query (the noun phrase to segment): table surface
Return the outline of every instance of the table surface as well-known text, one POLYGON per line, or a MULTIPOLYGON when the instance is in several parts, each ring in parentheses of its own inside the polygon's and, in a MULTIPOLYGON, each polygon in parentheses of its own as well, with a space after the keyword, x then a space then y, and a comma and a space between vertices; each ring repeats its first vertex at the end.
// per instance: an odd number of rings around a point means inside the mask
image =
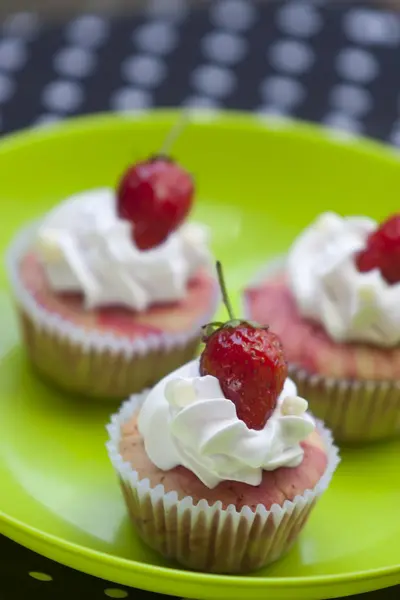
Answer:
MULTIPOLYGON (((143 12, 121 17, 108 15, 110 8, 123 10, 138 3, 121 0, 75 1, 51 3, 39 0, 29 3, 39 11, 9 14, 10 5, 14 11, 27 4, 19 0, 2 0, 0 14, 6 16, 0 30, 0 127, 3 134, 33 125, 42 126, 70 116, 110 110, 125 111, 161 106, 198 106, 214 109, 233 108, 316 121, 349 134, 363 134, 396 145, 400 144, 399 100, 400 88, 399 52, 400 48, 400 17, 382 10, 374 10, 369 2, 302 2, 302 12, 294 2, 252 2, 245 0, 166 2, 173 10, 165 13, 165 1, 154 1, 143 12), (93 12, 65 18, 84 6, 93 12)), ((37 593, 42 598, 89 598, 134 596, 136 600, 162 597, 157 595, 118 587, 71 570, 20 547, 4 537, 0 537, 3 570, 1 574, 0 597, 5 600, 24 598, 37 593), (47 575, 47 581, 32 572, 47 575)), ((388 600, 399 596, 399 587, 364 595, 356 598, 388 600)), ((385 5, 397 4, 388 0, 385 5)))

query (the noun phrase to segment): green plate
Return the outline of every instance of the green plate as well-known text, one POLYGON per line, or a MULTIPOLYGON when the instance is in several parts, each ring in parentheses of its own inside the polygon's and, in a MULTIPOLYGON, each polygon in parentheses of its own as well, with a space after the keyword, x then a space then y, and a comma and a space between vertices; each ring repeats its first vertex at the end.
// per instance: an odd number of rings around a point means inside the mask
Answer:
MULTIPOLYGON (((105 425, 114 406, 98 406, 57 393, 36 378, 25 361, 7 287, 5 273, 1 270, 0 359, 0 524, 1 532, 33 550, 72 567, 118 583, 186 597, 239 599, 248 598, 325 598, 362 592, 400 583, 400 473, 399 466, 400 442, 343 452, 343 460, 328 492, 319 503, 292 553, 272 567, 247 577, 226 577, 188 572, 166 561, 142 544, 129 525, 122 498, 105 450, 105 425)), ((198 200, 194 216, 213 227, 215 254, 225 263, 228 281, 238 300, 239 289, 264 260, 287 249, 294 235, 322 210, 331 209, 345 213, 367 213, 379 218, 397 209, 400 186, 400 164, 395 152, 370 142, 341 139, 311 126, 236 114, 202 113, 193 113, 193 120, 176 144, 174 154, 197 176, 198 200)), ((19 134, 3 140, 0 146, 0 194, 1 206, 0 242, 3 252, 16 229, 28 220, 37 217, 67 195, 94 186, 114 185, 123 168, 132 160, 156 151, 178 114, 161 111, 132 116, 103 116, 79 119, 60 126, 19 134)))

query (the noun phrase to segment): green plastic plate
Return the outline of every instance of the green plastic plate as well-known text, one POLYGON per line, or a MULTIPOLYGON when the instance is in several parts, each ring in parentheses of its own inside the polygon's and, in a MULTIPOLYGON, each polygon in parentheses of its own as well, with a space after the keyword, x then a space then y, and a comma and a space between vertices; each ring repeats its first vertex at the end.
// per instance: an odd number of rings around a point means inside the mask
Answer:
MULTIPOLYGON (((27 547, 74 568, 122 584, 191 598, 260 599, 313 599, 353 594, 400 583, 400 442, 343 452, 343 460, 328 492, 319 503, 293 551, 280 562, 251 576, 229 577, 188 572, 165 560, 143 545, 129 525, 120 491, 105 451, 105 425, 115 406, 97 405, 60 394, 37 379, 26 362, 10 300, 4 270, 0 270, 0 316, 0 531, 27 547)), ((240 288, 264 260, 286 249, 297 232, 322 210, 331 209, 345 213, 367 213, 379 219, 399 207, 400 163, 394 151, 369 142, 338 138, 313 126, 264 119, 249 115, 194 112, 192 121, 175 145, 174 154, 195 174, 198 185, 198 200, 194 216, 212 227, 215 254, 225 263, 228 282, 237 297, 240 288)), ((176 112, 159 111, 130 116, 102 116, 78 119, 58 126, 19 134, 2 140, 0 147, 0 244, 3 252, 15 231, 28 220, 37 217, 67 195, 94 186, 114 185, 129 162, 156 151, 177 116, 176 112)))

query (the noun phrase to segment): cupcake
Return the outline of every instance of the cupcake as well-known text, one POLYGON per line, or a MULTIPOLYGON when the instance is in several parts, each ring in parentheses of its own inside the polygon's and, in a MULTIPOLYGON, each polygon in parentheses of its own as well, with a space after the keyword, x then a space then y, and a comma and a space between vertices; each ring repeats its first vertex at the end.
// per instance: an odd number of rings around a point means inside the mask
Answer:
POLYGON ((63 389, 89 397, 121 400, 154 384, 167 374, 194 357, 198 347, 202 325, 213 316, 219 300, 218 288, 210 266, 209 237, 207 229, 201 224, 185 222, 192 204, 194 188, 191 176, 176 163, 164 157, 156 157, 132 166, 126 171, 117 191, 106 188, 88 190, 67 198, 37 222, 30 224, 16 235, 8 251, 7 262, 9 276, 28 356, 38 372, 63 389))
POLYGON ((295 382, 300 394, 306 396, 314 416, 323 420, 332 431, 336 440, 345 443, 361 443, 393 437, 400 433, 400 215, 392 216, 380 225, 367 217, 345 217, 329 212, 321 215, 297 238, 286 256, 266 266, 244 293, 245 314, 248 318, 270 323, 284 344, 290 375, 295 382))
POLYGON ((108 453, 120 482, 130 518, 142 539, 158 552, 190 569, 220 573, 247 573, 267 565, 287 553, 295 542, 317 500, 328 486, 339 459, 329 431, 307 414, 307 401, 297 395, 295 384, 289 379, 280 341, 272 332, 253 323, 235 320, 224 324, 213 325, 206 333, 206 345, 200 358, 190 362, 167 376, 149 391, 131 397, 113 417, 109 426, 108 453))

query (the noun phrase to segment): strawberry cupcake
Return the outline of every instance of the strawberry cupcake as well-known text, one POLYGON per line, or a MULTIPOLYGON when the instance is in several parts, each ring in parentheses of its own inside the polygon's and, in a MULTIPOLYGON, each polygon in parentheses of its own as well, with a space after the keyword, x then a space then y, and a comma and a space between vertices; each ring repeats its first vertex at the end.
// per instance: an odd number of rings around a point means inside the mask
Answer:
POLYGON ((297 395, 295 384, 289 379, 281 344, 277 336, 266 328, 244 321, 234 320, 224 324, 213 324, 205 333, 205 347, 200 358, 189 363, 167 376, 151 390, 131 397, 113 418, 109 427, 108 452, 120 482, 129 514, 141 538, 157 551, 191 569, 220 573, 247 573, 274 562, 289 551, 303 528, 317 500, 328 486, 339 459, 329 431, 307 414, 307 401, 297 395))
POLYGON ((337 441, 357 443, 394 437, 400 433, 400 215, 392 216, 380 225, 367 217, 344 217, 328 212, 318 217, 295 241, 286 257, 266 267, 244 294, 245 312, 248 318, 270 323, 283 341, 289 366, 289 373, 297 385, 300 394, 305 395, 315 416, 324 420, 331 429, 337 441))
POLYGON ((184 222, 191 208, 194 188, 191 176, 176 163, 166 157, 155 157, 131 166, 123 177, 117 191, 108 188, 88 190, 67 198, 41 219, 17 234, 8 252, 7 261, 9 275, 28 355, 37 371, 62 388, 88 397, 120 399, 153 385, 168 373, 194 357, 200 340, 201 326, 211 318, 219 301, 218 288, 210 266, 208 231, 200 224, 184 222))

